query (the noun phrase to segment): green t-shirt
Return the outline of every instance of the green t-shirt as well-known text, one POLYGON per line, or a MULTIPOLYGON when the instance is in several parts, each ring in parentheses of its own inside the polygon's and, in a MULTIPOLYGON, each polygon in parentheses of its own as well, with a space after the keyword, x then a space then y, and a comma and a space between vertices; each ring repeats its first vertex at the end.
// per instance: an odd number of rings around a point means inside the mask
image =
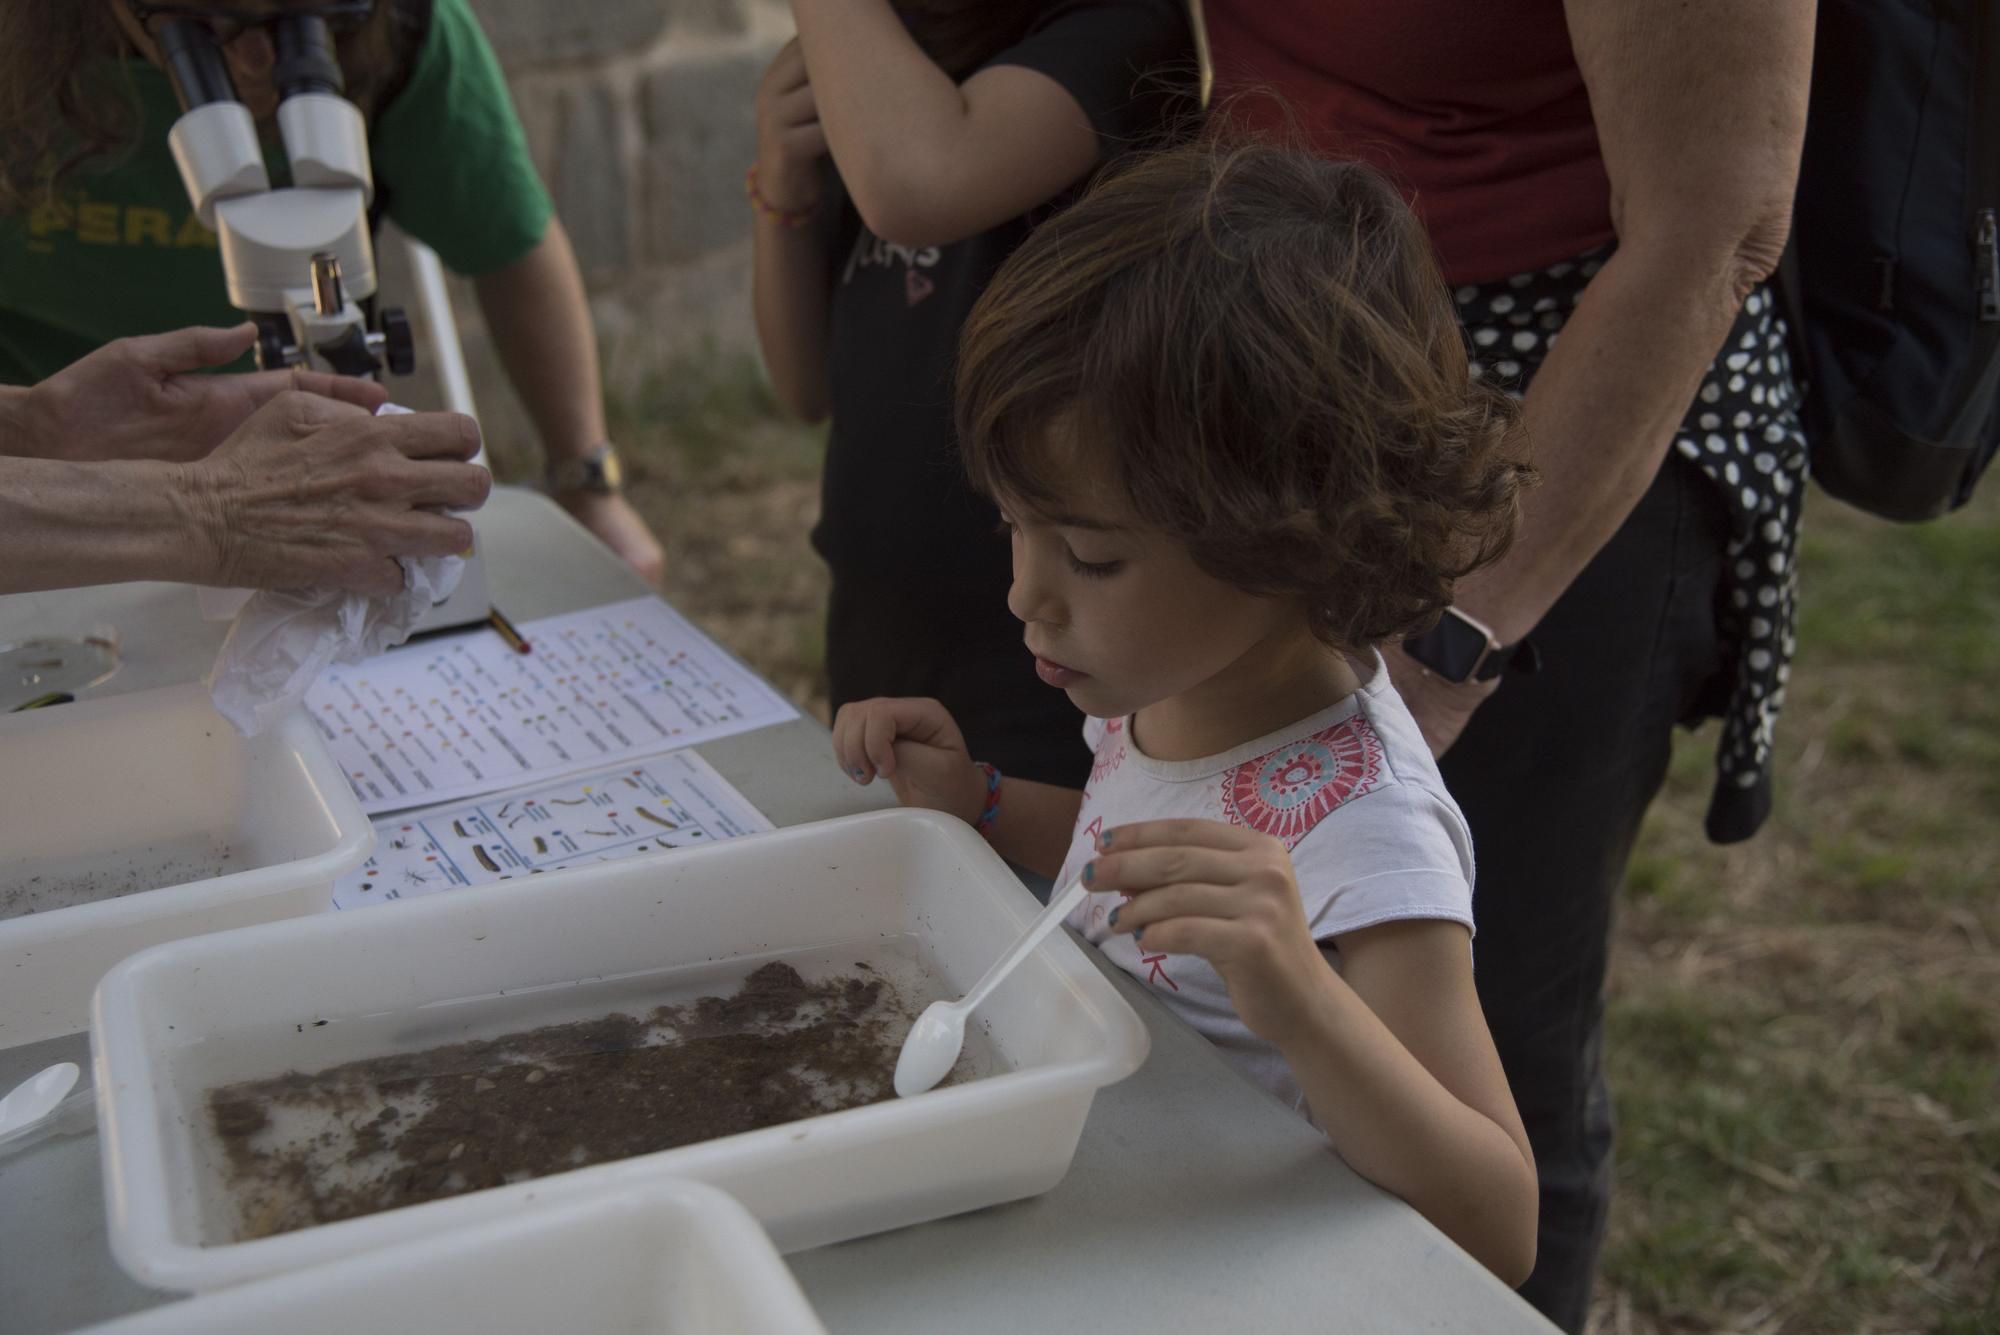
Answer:
MULTIPOLYGON (((165 73, 134 57, 130 71, 141 126, 137 148, 116 160, 84 164, 64 178, 55 201, 39 201, 24 213, 0 217, 0 383, 32 384, 113 339, 195 325, 231 325, 244 317, 228 304, 216 239, 194 213, 165 138, 181 111, 165 73)), ((436 0, 431 24, 406 86, 370 125, 369 142, 377 201, 403 230, 430 245, 454 272, 477 277, 523 257, 544 235, 553 208, 533 166, 497 63, 465 0, 436 0)), ((289 180, 276 142, 266 148, 274 187, 289 180)), ((391 294, 398 305, 414 294, 391 294)))

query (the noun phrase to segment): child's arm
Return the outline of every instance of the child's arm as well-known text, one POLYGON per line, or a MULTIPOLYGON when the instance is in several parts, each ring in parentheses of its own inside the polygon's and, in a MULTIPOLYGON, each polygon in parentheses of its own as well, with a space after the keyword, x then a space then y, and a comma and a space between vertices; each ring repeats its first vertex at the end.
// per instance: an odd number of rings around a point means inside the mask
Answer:
POLYGON ((1049 200, 1095 167, 1100 153, 1097 133, 1078 101, 1055 80, 1035 70, 1004 65, 980 69, 960 85, 924 53, 887 0, 794 0, 794 13, 825 135, 841 177, 864 222, 884 241, 914 246, 943 245, 986 230, 1049 200))
POLYGON ((827 355, 829 288, 826 232, 819 225, 787 225, 766 209, 802 218, 818 208, 822 162, 827 150, 799 44, 795 39, 784 45, 762 79, 756 100, 758 141, 755 188, 765 208, 757 209, 753 233, 753 297, 756 328, 767 369, 778 397, 792 412, 807 422, 820 422, 828 414, 827 355))
MULTIPOLYGON (((850 778, 865 786, 879 774, 889 781, 901 804, 942 811, 974 824, 983 812, 988 798, 987 780, 970 755, 955 721, 938 701, 922 698, 879 698, 843 705, 833 724, 835 756, 850 778)), ((1053 878, 1065 859, 1083 796, 1078 790, 1019 779, 1004 779, 997 816, 985 832, 994 849, 1014 864, 1053 878)))
POLYGON ((1129 932, 1150 949, 1201 956, 1220 972, 1243 1023, 1280 1050, 1335 1148, 1357 1172, 1400 1196, 1507 1283, 1519 1284, 1533 1267, 1538 1182, 1530 1149, 1474 992, 1469 945, 1463 926, 1438 920, 1400 920, 1336 937, 1344 974, 1327 965, 1307 923, 1288 852, 1270 837, 1212 821, 1157 821, 1106 830, 1088 872, 1093 891, 1118 890, 1132 897, 1111 918, 1113 932, 1129 932))

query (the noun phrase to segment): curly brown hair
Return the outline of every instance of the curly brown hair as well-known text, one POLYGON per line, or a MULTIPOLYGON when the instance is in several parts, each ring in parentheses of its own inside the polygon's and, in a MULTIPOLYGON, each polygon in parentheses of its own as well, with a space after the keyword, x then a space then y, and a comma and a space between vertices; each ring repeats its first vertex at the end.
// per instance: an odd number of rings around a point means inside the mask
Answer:
POLYGON ((968 318, 960 339, 956 408, 964 458, 974 485, 1031 515, 1061 513, 1064 439, 1106 450, 1140 520, 1183 545, 1205 573, 1253 594, 1298 597, 1323 643, 1350 651, 1420 632, 1450 602, 1454 581, 1507 549, 1532 470, 1518 458, 1519 408, 1503 393, 1473 381, 1452 301, 1421 226, 1396 189, 1367 165, 1312 157, 1271 143, 1214 135, 1110 169, 1080 201, 1038 228, 1004 264, 968 318))

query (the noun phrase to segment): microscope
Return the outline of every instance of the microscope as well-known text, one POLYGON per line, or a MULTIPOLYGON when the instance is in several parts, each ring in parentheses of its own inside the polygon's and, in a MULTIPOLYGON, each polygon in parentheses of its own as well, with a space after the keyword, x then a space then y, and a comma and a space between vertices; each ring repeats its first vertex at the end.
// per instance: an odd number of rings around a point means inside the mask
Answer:
MULTIPOLYGON (((275 117, 294 181, 288 188, 272 189, 254 118, 238 97, 221 49, 209 24, 194 18, 169 18, 154 31, 183 114, 169 132, 169 144, 194 209, 218 239, 228 299, 258 325, 257 362, 265 371, 301 367, 363 378, 410 374, 416 362, 412 329, 403 310, 380 308, 373 239, 367 212, 374 190, 364 117, 343 95, 344 79, 325 17, 277 11, 268 23, 275 54, 271 77, 280 99, 275 117)), ((483 621, 492 612, 476 538, 458 589, 419 624, 419 631, 483 621)), ((204 596, 204 613, 214 615, 221 605, 204 596)))

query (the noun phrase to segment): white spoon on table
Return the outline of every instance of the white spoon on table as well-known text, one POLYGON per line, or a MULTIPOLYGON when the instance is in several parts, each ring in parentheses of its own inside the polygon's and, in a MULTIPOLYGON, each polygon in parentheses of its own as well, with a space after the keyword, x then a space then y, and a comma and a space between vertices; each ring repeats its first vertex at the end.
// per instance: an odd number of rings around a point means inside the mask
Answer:
POLYGON ((902 1046, 894 1076, 895 1093, 905 1099, 930 1090, 949 1073, 962 1051, 966 1018, 1089 893, 1080 877, 1049 901, 1014 943, 961 1000, 932 1002, 920 1015, 902 1046))
POLYGON ((43 1069, 0 1098, 0 1158, 26 1148, 49 1136, 88 1129, 94 1122, 94 1092, 88 1087, 71 1094, 79 1078, 81 1069, 73 1062, 61 1062, 43 1069))

